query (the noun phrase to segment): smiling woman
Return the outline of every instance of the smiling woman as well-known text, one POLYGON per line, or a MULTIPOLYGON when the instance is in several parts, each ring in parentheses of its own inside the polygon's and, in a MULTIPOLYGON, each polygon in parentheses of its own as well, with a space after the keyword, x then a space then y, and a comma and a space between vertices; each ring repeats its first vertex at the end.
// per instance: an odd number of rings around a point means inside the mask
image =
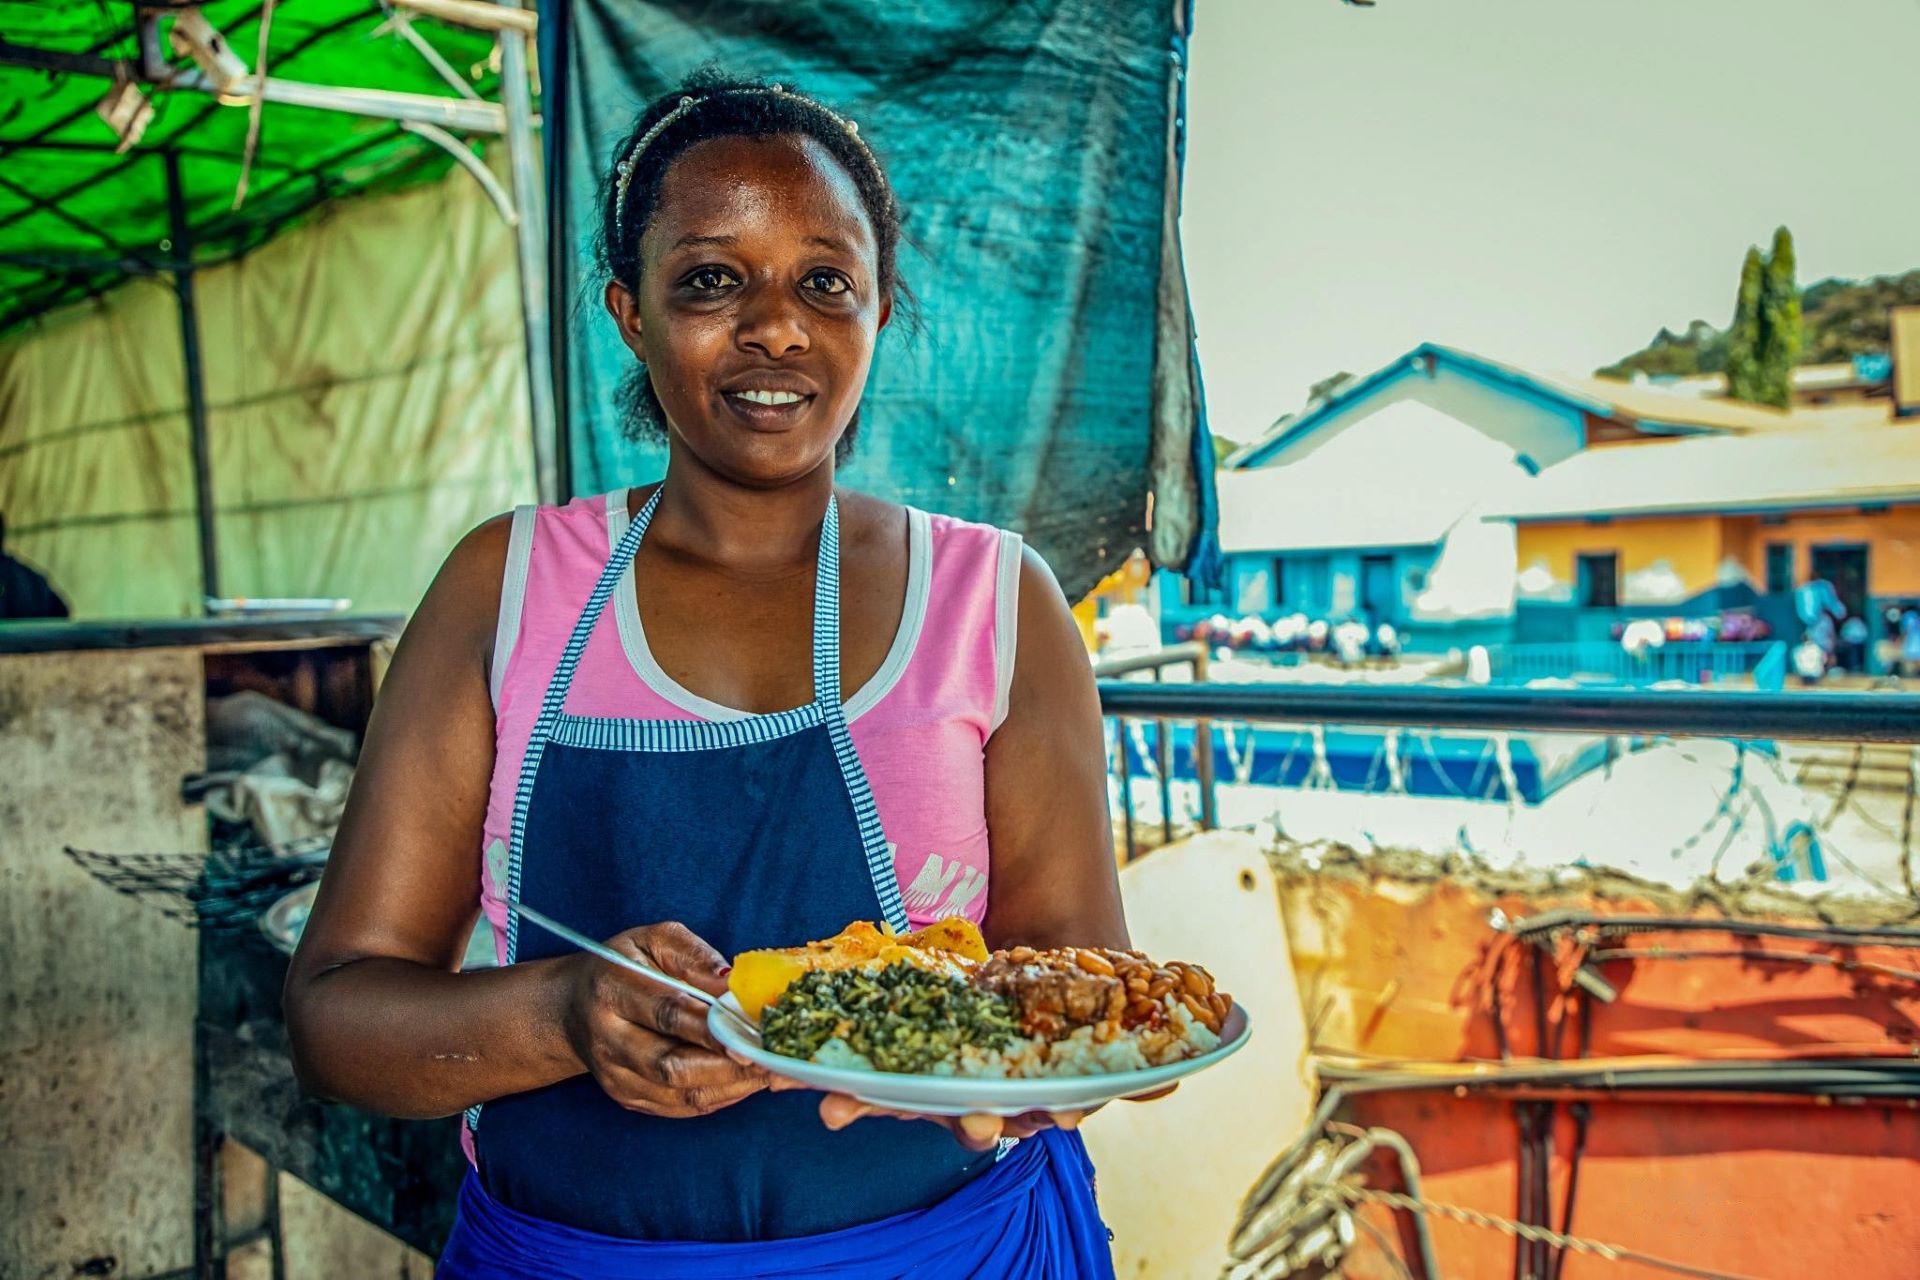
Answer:
POLYGON ((576 951, 511 910, 525 905, 716 995, 727 988, 723 955, 794 945, 872 918, 901 930, 957 915, 978 923, 993 946, 1126 948, 1108 821, 1098 703, 1077 628, 1051 573, 1015 534, 837 489, 834 468, 851 441, 877 337, 905 294, 894 264, 901 219, 881 165, 850 120, 786 87, 703 75, 647 108, 619 147, 602 195, 605 302, 635 360, 624 395, 636 429, 665 435, 666 480, 489 521, 457 546, 406 632, 383 688, 344 821, 287 983, 287 1013, 302 1076, 317 1092, 403 1116, 466 1112, 474 1166, 439 1274, 452 1280, 547 1276, 1110 1276, 1110 1258, 1074 1116, 869 1119, 851 1098, 813 1095, 721 1051, 697 1001, 576 951), (456 972, 477 909, 503 939, 500 969, 456 972))

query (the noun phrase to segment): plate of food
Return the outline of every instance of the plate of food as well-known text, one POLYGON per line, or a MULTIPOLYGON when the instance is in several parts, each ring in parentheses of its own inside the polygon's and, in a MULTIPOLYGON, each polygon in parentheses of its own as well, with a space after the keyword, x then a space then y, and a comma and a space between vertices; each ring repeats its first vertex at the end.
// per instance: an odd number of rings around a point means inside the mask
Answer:
POLYGON ((727 996, 709 1014, 709 1030, 725 1048, 777 1075, 887 1109, 941 1115, 1076 1110, 1155 1091, 1222 1061, 1245 1045, 1251 1032, 1247 1016, 1198 964, 1154 961, 1139 951, 1013 948, 990 952, 973 924, 952 918, 906 936, 862 921, 827 939, 792 948, 746 952, 735 958, 727 996))

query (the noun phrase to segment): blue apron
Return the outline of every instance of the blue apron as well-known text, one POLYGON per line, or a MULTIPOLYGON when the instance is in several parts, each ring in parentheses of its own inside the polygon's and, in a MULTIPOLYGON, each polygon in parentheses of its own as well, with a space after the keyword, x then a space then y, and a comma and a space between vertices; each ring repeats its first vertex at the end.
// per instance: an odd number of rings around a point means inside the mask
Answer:
MULTIPOLYGON (((907 1222, 945 1249, 977 1247, 979 1267, 962 1266, 951 1274, 1079 1277, 1111 1274, 1083 1150, 1074 1134, 1020 1145, 1004 1161, 968 1151, 937 1125, 872 1118, 835 1133, 820 1123, 813 1092, 762 1093, 707 1117, 671 1120, 617 1106, 587 1074, 541 1089, 496 1100, 470 1112, 478 1161, 439 1274, 452 1280, 569 1275, 560 1264, 577 1258, 582 1276, 907 1274, 913 1256, 897 1254, 907 1222), (948 1217, 1005 1214, 1044 1221, 1036 1239, 1082 1241, 1063 1265, 1000 1267, 991 1231, 955 1242, 948 1217), (810 1271, 785 1271, 802 1244, 810 1271)), ((840 695, 837 503, 830 497, 819 541, 813 628, 814 701, 798 709, 732 721, 653 721, 568 715, 563 707, 581 652, 644 535, 660 499, 657 490, 616 545, 557 665, 532 732, 518 784, 509 844, 508 895, 598 938, 644 923, 678 920, 725 955, 832 935, 851 921, 879 917, 904 930, 908 922, 869 785, 852 743, 840 695)), ((561 954, 572 948, 508 917, 508 963, 561 954)))

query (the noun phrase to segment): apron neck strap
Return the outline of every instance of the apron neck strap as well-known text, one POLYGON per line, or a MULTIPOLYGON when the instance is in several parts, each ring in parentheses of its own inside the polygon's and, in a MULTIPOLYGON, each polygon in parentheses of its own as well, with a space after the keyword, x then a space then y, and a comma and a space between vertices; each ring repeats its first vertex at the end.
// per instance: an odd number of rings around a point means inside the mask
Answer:
POLYGON ((812 654, 815 701, 824 708, 835 712, 841 708, 840 649, 839 534, 837 497, 830 493, 819 541, 813 611, 813 633, 812 654))
MULTIPOLYGON (((819 540, 814 598, 812 658, 814 698, 828 712, 840 711, 839 527, 837 497, 830 494, 819 540)), ((542 711, 549 720, 561 714, 577 665, 595 626, 635 555, 660 501, 663 487, 656 489, 615 544, 550 681, 542 711)))

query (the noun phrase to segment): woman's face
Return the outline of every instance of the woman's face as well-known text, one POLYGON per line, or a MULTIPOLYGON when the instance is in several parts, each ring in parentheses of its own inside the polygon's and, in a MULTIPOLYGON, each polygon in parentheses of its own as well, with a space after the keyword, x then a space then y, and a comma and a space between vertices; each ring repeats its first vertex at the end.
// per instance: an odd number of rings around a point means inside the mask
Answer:
POLYGON ((628 344, 645 363, 674 437, 704 465, 739 483, 765 487, 797 479, 826 464, 859 403, 878 331, 888 320, 891 304, 879 288, 875 235, 852 178, 821 146, 802 135, 761 138, 726 137, 695 144, 672 164, 640 246, 641 274, 637 296, 618 283, 608 285, 607 302, 628 344))

